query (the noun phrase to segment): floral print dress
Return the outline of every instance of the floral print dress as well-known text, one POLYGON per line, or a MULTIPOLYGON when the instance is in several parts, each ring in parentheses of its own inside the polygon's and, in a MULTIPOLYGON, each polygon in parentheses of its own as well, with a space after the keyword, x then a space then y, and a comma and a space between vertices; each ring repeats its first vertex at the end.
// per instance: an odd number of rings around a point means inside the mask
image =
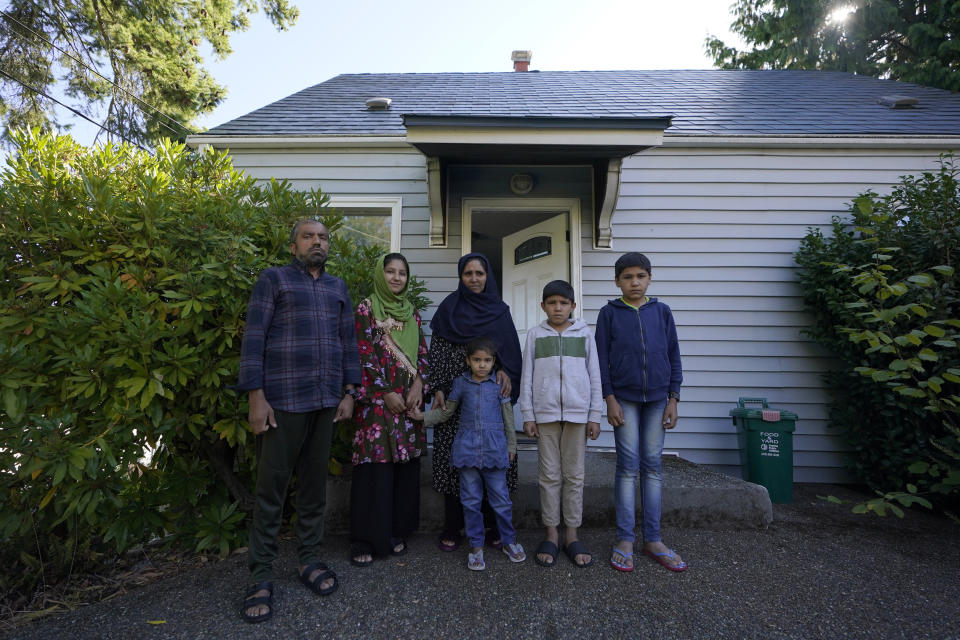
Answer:
MULTIPOLYGON (((356 330, 362 375, 353 419, 357 427, 352 444, 352 464, 407 462, 424 454, 426 450, 426 435, 422 421, 415 421, 403 414, 397 415, 385 407, 384 396, 392 391, 405 397, 417 375, 426 383, 427 369, 427 349, 424 335, 421 328, 417 362, 413 364, 390 337, 390 330, 397 321, 390 317, 381 322, 374 317, 369 299, 364 299, 356 309, 356 330)), ((419 328, 422 323, 418 312, 414 316, 419 328)))

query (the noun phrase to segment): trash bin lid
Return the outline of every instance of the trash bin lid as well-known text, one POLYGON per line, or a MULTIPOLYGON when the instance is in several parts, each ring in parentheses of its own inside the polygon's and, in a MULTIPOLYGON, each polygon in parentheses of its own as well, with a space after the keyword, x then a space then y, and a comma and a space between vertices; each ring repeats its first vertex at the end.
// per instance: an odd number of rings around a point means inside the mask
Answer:
POLYGON ((744 420, 748 420, 771 423, 788 422, 795 422, 798 418, 796 413, 789 411, 770 407, 766 398, 747 398, 741 397, 738 402, 738 407, 730 410, 729 415, 734 418, 740 418, 744 420), (746 405, 760 405, 758 406, 748 406, 746 405))

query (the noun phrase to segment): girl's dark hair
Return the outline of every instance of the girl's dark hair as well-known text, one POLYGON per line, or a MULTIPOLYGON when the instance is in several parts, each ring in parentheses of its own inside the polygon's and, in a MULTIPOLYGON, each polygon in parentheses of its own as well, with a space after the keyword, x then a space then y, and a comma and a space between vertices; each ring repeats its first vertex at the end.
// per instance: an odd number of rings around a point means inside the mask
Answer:
POLYGON ((403 254, 394 252, 395 253, 390 253, 384 256, 382 266, 385 269, 389 263, 395 260, 399 260, 403 262, 408 275, 409 277, 410 271, 409 265, 407 260, 403 254))
POLYGON ((496 358, 497 349, 494 341, 486 336, 482 336, 471 339, 466 347, 466 354, 468 357, 473 355, 479 351, 485 351, 495 358, 496 358))
POLYGON ((615 263, 615 279, 619 277, 624 270, 631 267, 640 267, 647 271, 647 273, 652 275, 652 266, 650 260, 644 254, 636 252, 629 252, 622 255, 615 263))

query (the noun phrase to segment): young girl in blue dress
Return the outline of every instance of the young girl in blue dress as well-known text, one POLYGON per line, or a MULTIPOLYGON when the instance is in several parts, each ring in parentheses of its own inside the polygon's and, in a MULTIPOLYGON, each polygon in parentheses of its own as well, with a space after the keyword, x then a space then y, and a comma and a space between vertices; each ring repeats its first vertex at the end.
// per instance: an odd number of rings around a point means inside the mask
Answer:
POLYGON ((512 562, 523 562, 526 557, 522 546, 516 542, 516 533, 512 523, 512 505, 506 482, 507 469, 516 457, 516 440, 512 406, 509 398, 504 398, 494 375, 496 346, 490 338, 480 337, 472 340, 467 346, 467 364, 470 370, 455 379, 444 409, 433 409, 424 415, 424 424, 428 426, 447 421, 461 407, 460 422, 453 444, 450 463, 460 473, 460 497, 463 508, 466 533, 471 549, 468 555, 468 569, 485 570, 484 551, 485 532, 481 504, 485 488, 490 505, 494 512, 504 552, 512 562))

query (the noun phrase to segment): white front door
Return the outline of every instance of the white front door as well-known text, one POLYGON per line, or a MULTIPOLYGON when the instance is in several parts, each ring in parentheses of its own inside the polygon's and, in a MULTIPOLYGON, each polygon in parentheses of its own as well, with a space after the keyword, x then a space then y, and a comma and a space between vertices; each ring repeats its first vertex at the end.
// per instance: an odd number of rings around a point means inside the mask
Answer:
POLYGON ((502 240, 503 299, 509 304, 522 348, 525 345, 526 332, 546 318, 540 307, 544 285, 553 280, 561 279, 569 281, 569 266, 568 215, 564 213, 506 236, 502 240))

